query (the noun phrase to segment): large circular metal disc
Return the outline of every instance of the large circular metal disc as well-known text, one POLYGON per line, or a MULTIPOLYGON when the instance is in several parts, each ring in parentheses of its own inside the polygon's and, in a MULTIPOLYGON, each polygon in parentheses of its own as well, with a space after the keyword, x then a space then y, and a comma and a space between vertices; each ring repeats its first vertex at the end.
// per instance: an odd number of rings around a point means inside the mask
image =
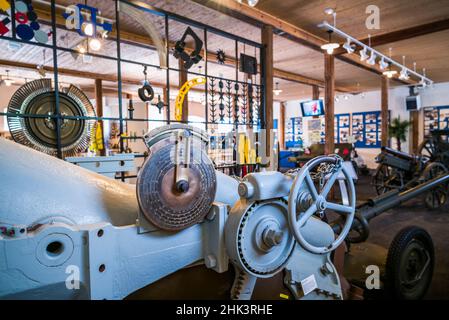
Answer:
POLYGON ((289 231, 288 216, 288 207, 284 200, 273 200, 275 201, 257 202, 240 202, 232 208, 225 226, 225 241, 230 260, 242 270, 254 276, 261 278, 268 278, 281 271, 289 259, 293 250, 295 244, 293 234, 289 231), (266 241, 268 231, 278 234, 278 243, 269 245, 266 241))
POLYGON ((150 156, 139 173, 137 184, 137 193, 139 205, 142 212, 149 221, 161 229, 169 231, 175 231, 184 229, 202 221, 208 213, 215 198, 216 186, 216 177, 214 167, 212 163, 203 150, 199 150, 196 148, 191 148, 191 162, 187 171, 189 186, 187 192, 179 192, 175 187, 175 163, 174 158, 175 148, 175 144, 169 143, 152 151, 150 156))
MULTIPOLYGON (((56 123, 55 119, 47 118, 25 118, 25 127, 34 138, 40 143, 48 147, 53 148, 57 148, 56 127, 56 123)), ((29 103, 25 111, 26 114, 34 114, 41 115, 54 114, 55 102, 55 96, 53 92, 47 92, 34 97, 29 103)), ((80 139, 84 131, 84 120, 74 121, 64 120, 61 125, 61 144, 63 148, 71 145, 80 139)), ((68 116, 79 116, 83 114, 83 112, 73 99, 63 93, 59 93, 60 109, 61 114, 68 116)))
MULTIPOLYGON (((15 141, 42 152, 52 155, 57 155, 57 147, 56 120, 54 117, 56 114, 56 96, 50 79, 41 79, 26 83, 15 92, 9 103, 8 112, 18 116, 8 116, 8 123, 11 134, 15 141)), ((84 151, 89 145, 92 128, 95 122, 94 120, 82 120, 62 119, 60 129, 61 145, 63 157, 73 156, 80 152, 84 151)), ((89 100, 81 90, 72 85, 65 92, 59 91, 59 111, 62 116, 89 117, 95 117, 95 110, 89 100)))

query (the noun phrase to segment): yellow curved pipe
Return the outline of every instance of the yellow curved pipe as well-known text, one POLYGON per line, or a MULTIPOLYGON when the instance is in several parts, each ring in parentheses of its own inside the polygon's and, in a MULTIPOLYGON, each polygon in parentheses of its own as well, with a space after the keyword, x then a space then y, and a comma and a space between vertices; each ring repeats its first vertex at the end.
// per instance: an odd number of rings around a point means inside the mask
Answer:
POLYGON ((185 97, 188 93, 191 88, 196 86, 201 85, 206 83, 206 79, 203 77, 198 77, 184 83, 179 92, 176 98, 175 105, 175 120, 178 121, 182 121, 182 108, 185 97))

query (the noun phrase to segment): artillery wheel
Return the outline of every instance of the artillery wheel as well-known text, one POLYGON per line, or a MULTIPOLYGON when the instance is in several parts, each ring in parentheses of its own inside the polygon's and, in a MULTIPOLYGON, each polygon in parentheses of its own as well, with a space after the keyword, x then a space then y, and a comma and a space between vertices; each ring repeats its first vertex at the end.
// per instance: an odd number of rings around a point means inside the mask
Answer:
POLYGON ((438 158, 439 154, 437 146, 435 143, 436 142, 432 139, 427 139, 422 142, 418 148, 418 154, 427 159, 431 161, 436 161, 434 160, 438 158))
POLYGON ((380 164, 377 168, 372 180, 372 183, 374 186, 378 195, 381 195, 385 193, 394 189, 402 188, 403 184, 403 177, 400 171, 393 172, 391 168, 384 164, 380 164))
MULTIPOLYGON (((443 184, 431 190, 425 194, 425 203, 427 207, 432 210, 435 210, 440 208, 446 204, 448 197, 448 184, 443 184)), ((434 162, 427 165, 425 169, 422 176, 424 181, 428 181, 448 172, 448 169, 442 164, 438 162, 434 162)))
POLYGON ((404 300, 415 300, 422 299, 427 292, 432 280, 433 272, 435 263, 433 242, 430 236, 424 229, 414 226, 410 226, 403 229, 396 235, 391 244, 388 253, 386 264, 386 278, 384 283, 387 295, 392 298, 404 300))

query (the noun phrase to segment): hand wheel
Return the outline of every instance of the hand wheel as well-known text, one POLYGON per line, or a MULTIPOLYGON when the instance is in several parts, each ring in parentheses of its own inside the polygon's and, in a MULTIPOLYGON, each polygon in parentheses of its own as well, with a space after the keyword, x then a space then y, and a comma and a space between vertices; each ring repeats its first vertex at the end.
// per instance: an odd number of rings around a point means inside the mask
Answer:
POLYGON ((356 199, 354 183, 350 174, 343 166, 343 160, 337 156, 321 156, 311 160, 303 167, 295 178, 289 196, 288 204, 289 226, 297 241, 307 250, 313 253, 322 254, 332 251, 338 247, 346 237, 351 229, 355 213, 355 209, 356 199), (345 222, 341 232, 335 240, 328 246, 317 247, 309 243, 303 235, 301 229, 306 223, 316 213, 324 213, 328 209, 332 210, 337 213, 345 216, 345 222), (330 192, 336 180, 344 177, 348 196, 348 203, 344 204, 338 204, 327 199, 330 192), (320 193, 316 188, 311 175, 314 169, 318 169, 318 175, 323 168, 331 168, 330 172, 321 172, 323 175, 323 182, 327 180, 320 193), (303 199, 308 197, 312 199, 308 203, 307 209, 303 209, 301 205, 297 213, 298 199, 303 199))

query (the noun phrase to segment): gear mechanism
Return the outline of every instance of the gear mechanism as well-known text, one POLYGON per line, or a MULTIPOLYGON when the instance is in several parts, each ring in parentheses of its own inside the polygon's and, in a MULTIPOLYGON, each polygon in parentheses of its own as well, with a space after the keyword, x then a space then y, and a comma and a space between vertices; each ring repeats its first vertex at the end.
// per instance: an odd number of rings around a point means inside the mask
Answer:
POLYGON ((280 199, 260 202, 241 202, 233 208, 226 223, 225 232, 225 238, 227 250, 232 262, 241 270, 253 276, 260 278, 268 278, 281 271, 287 262, 294 248, 294 240, 293 235, 289 232, 288 219, 288 207, 286 201, 280 199))
POLYGON ((210 209, 215 197, 216 187, 216 176, 213 164, 205 152, 207 138, 203 133, 189 126, 177 124, 156 129, 146 135, 146 143, 150 150, 150 154, 139 173, 137 184, 137 195, 140 208, 145 217, 153 224, 162 230, 173 231, 181 230, 203 221, 210 209))
MULTIPOLYGON (((53 88, 51 79, 39 79, 27 83, 22 86, 15 92, 10 101, 8 107, 8 113, 12 114, 7 119, 11 135, 16 142, 53 156, 57 156, 57 148, 56 119, 53 117, 56 113, 56 96, 53 88)), ((83 151, 88 147, 90 140, 91 133, 95 120, 80 120, 62 119, 60 129, 61 144, 63 157, 74 156, 83 151)), ((87 97, 80 89, 72 85, 67 89, 59 92, 59 107, 61 116, 68 116, 95 117, 95 113, 94 108, 87 97)))

